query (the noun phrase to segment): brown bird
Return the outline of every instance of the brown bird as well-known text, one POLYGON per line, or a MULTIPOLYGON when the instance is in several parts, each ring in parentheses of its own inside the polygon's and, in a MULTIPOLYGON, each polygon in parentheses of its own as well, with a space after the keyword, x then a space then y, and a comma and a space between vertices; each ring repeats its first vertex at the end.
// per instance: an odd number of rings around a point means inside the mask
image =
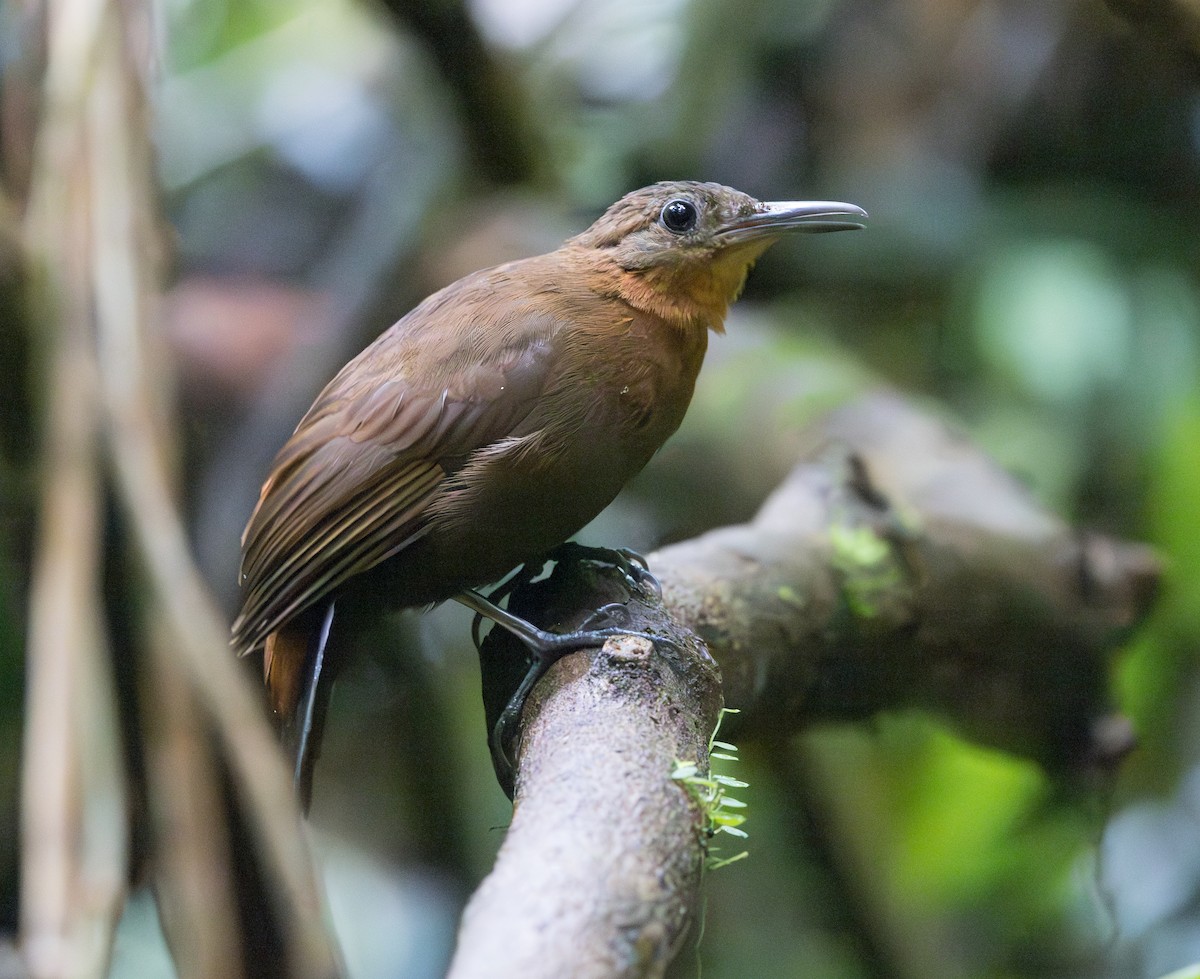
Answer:
MULTIPOLYGON (((243 609, 233 625, 232 646, 243 655, 263 646, 265 679, 271 706, 293 732, 298 789, 305 803, 329 685, 321 676, 334 605, 373 609, 425 606, 454 598, 520 634, 543 667, 566 650, 600 642, 615 629, 557 637, 511 617, 473 590, 546 555, 602 511, 677 428, 684 417, 707 346, 708 331, 718 333, 755 260, 784 232, 860 229, 867 215, 855 205, 832 202, 765 203, 713 182, 663 182, 625 195, 590 227, 552 252, 474 273, 431 295, 347 364, 319 395, 275 460, 242 538, 243 609)), ((522 705, 510 702, 506 724, 511 724, 522 705)))

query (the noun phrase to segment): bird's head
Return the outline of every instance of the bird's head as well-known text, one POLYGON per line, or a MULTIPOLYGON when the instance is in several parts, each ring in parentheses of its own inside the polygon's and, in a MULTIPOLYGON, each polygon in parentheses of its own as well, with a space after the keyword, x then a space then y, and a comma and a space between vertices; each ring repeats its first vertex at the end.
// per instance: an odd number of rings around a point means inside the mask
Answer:
POLYGON ((621 293, 631 304, 669 318, 703 319, 719 331, 728 305, 736 299, 755 260, 782 235, 794 232, 823 232, 863 228, 868 214, 854 204, 820 201, 761 202, 741 192, 719 184, 688 181, 661 182, 630 193, 611 206, 593 225, 567 244, 590 250, 621 272, 621 293))

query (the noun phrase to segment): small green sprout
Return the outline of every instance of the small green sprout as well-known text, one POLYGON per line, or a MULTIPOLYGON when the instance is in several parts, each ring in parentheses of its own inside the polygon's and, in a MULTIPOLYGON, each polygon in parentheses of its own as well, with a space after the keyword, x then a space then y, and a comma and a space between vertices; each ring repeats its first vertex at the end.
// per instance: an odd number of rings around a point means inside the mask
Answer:
POLYGON ((720 832, 743 839, 748 835, 741 827, 747 817, 741 810, 746 809, 746 803, 727 794, 727 789, 739 789, 747 787, 749 783, 712 770, 718 761, 732 763, 738 761, 736 745, 715 739, 725 715, 739 712, 733 709, 722 708, 708 745, 710 768, 708 776, 701 775, 698 762, 676 760, 671 777, 680 783, 701 809, 704 819, 701 842, 705 852, 705 868, 715 870, 748 857, 748 851, 743 851, 732 857, 724 858, 716 856, 718 849, 709 842, 720 832))

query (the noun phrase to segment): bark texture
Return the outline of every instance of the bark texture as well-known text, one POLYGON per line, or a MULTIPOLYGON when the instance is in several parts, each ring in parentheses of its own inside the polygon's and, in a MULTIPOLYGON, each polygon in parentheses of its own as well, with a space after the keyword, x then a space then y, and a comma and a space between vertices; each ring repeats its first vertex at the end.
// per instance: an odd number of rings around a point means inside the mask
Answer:
POLYGON ((1161 564, 1150 547, 1079 531, 1037 504, 1029 491, 953 428, 890 393, 863 398, 830 414, 813 429, 812 448, 749 524, 717 530, 649 556, 671 613, 705 640, 721 667, 726 702, 744 711, 737 722, 752 730, 787 733, 819 720, 853 720, 881 710, 918 707, 938 712, 974 740, 1032 757, 1055 772, 1117 762, 1132 744, 1132 734, 1108 703, 1109 656, 1150 608, 1157 591, 1161 564))
MULTIPOLYGON (((513 819, 495 868, 468 906, 450 976, 637 976, 661 974, 683 941, 692 918, 703 864, 703 818, 692 796, 671 776, 675 760, 694 760, 706 769, 708 740, 717 718, 720 701, 718 673, 702 644, 667 618, 656 596, 628 588, 619 570, 572 564, 515 598, 517 611, 563 627, 577 628, 593 609, 618 602, 611 615, 662 638, 623 637, 562 659, 534 690, 524 714, 513 819)), ((485 675, 522 654, 506 633, 493 633, 484 647, 485 675)))

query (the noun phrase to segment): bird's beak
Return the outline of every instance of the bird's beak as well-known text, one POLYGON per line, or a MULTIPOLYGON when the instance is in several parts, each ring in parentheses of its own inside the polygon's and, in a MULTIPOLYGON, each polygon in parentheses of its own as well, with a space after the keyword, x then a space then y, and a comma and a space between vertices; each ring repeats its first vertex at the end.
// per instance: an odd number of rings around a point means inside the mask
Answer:
POLYGON ((806 201, 802 202, 765 202, 759 205, 759 209, 750 215, 736 217, 718 231, 716 237, 723 242, 732 244, 777 236, 781 234, 794 231, 811 233, 861 229, 865 226, 868 215, 863 209, 853 204, 824 201, 806 201))

